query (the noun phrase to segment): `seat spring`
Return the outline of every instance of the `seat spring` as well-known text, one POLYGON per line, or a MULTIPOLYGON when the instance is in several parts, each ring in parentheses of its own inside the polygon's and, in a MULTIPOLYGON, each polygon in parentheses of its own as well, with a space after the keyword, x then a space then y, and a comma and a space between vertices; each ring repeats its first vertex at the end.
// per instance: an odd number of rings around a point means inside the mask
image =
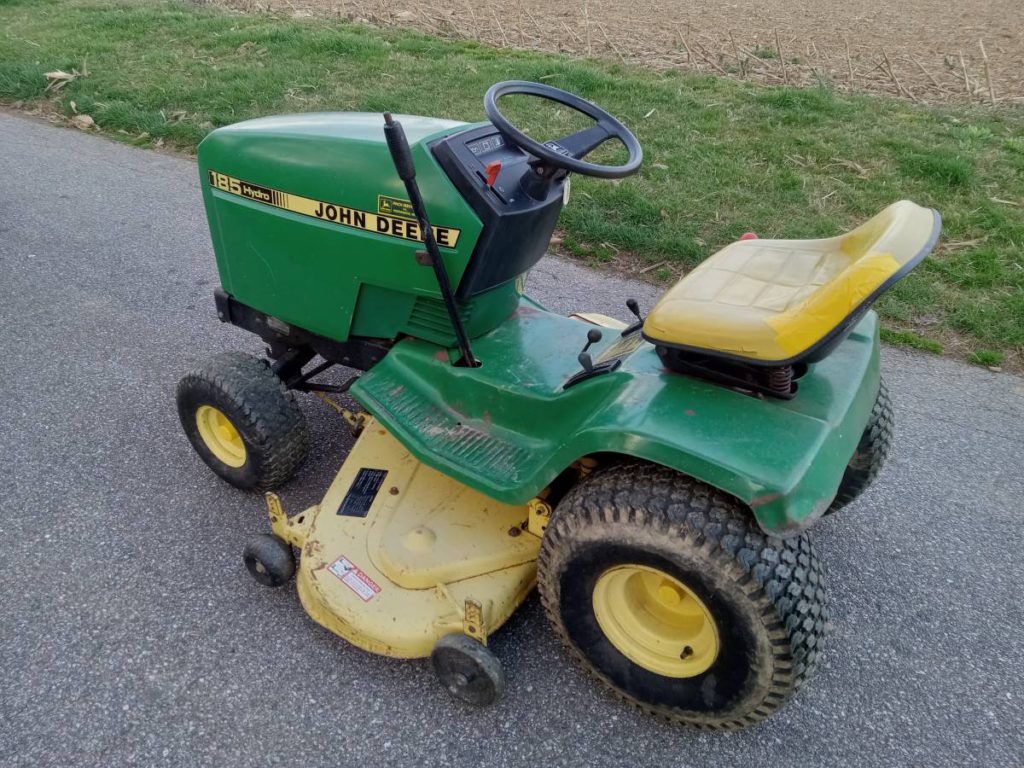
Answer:
POLYGON ((768 372, 768 388, 780 395, 789 395, 792 389, 793 369, 790 365, 770 368, 768 372))

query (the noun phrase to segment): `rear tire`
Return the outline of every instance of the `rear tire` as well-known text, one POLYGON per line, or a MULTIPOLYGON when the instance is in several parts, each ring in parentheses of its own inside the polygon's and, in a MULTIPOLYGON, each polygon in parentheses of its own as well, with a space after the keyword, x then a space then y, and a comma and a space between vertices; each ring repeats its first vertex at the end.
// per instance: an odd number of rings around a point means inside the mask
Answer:
POLYGON ((241 352, 228 352, 216 356, 182 378, 177 387, 176 399, 181 424, 192 446, 207 465, 220 477, 235 487, 245 490, 270 491, 290 479, 308 455, 310 442, 305 418, 294 396, 262 360, 241 352))
POLYGON ((880 388, 866 427, 842 478, 836 497, 824 515, 835 513, 859 497, 875 480, 882 468, 891 449, 894 424, 894 415, 892 406, 884 380, 880 380, 880 388))
POLYGON ((645 464, 627 464, 594 473, 574 487, 556 508, 544 537, 539 558, 538 586, 545 611, 553 627, 578 662, 622 698, 645 711, 679 723, 709 729, 737 729, 756 723, 777 710, 816 668, 829 617, 821 569, 807 533, 783 540, 762 533, 743 504, 722 492, 666 468, 645 464), (632 572, 663 579, 645 592, 615 582, 632 572), (621 608, 630 592, 668 601, 631 613, 621 608), (620 589, 620 598, 607 600, 606 591, 620 589), (706 621, 712 621, 713 639, 707 633, 706 621), (637 617, 630 632, 630 615, 637 617))

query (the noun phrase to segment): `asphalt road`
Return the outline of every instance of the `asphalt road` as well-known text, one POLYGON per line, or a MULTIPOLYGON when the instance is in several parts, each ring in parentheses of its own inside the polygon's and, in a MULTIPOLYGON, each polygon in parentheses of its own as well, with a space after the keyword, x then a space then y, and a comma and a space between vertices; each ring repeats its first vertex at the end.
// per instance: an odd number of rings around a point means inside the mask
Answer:
MULTIPOLYGON (((889 348, 884 363, 899 421, 895 452, 878 484, 842 516, 819 523, 814 534, 829 570, 835 628, 824 667, 792 703, 768 722, 739 734, 704 734, 661 724, 621 705, 572 667, 532 598, 491 643, 505 666, 510 689, 501 704, 480 712, 456 704, 436 685, 427 664, 378 658, 349 646, 305 617, 292 588, 273 591, 255 585, 239 556, 249 536, 268 529, 262 500, 223 485, 194 456, 178 426, 172 394, 178 377, 198 360, 225 348, 260 349, 254 338, 216 322, 210 294, 217 281, 194 163, 0 113, 0 422, 3 426, 0 542, 0 763, 7 766, 491 765, 688 766, 824 765, 1013 766, 1024 763, 1024 628, 1022 502, 1024 495, 1024 380, 889 348)), ((550 258, 534 271, 527 289, 555 310, 592 309, 625 317, 624 298, 634 295, 649 307, 656 290, 550 258)), ((348 447, 337 418, 315 399, 304 401, 319 450, 282 497, 291 511, 317 501, 348 447)))

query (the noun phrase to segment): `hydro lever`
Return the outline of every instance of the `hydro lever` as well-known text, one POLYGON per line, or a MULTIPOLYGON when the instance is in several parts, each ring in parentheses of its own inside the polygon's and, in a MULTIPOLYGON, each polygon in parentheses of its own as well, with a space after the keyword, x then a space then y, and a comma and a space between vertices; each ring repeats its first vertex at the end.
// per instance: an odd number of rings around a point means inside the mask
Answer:
POLYGON ((426 250, 432 266, 451 322, 454 330, 461 355, 460 364, 467 367, 478 367, 479 363, 473 354, 468 336, 460 317, 451 284, 428 218, 422 196, 415 180, 415 169, 409 145, 400 122, 396 121, 388 111, 383 114, 385 122, 384 131, 388 147, 396 170, 404 184, 422 233, 426 250))

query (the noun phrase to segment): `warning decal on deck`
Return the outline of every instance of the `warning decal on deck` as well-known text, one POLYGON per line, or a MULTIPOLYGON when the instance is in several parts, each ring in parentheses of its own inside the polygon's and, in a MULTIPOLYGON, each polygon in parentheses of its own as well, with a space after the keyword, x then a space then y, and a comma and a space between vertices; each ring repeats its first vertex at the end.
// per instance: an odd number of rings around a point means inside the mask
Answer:
MULTIPOLYGON (((375 213, 293 194, 248 182, 210 169, 208 173, 210 185, 222 192, 295 213, 350 228, 415 242, 423 242, 424 238, 418 223, 411 214, 411 204, 397 198, 378 196, 378 212, 375 213)), ((455 248, 461 231, 453 227, 432 226, 436 242, 440 247, 455 248)))
POLYGON ((328 570, 335 575, 350 589, 366 603, 382 590, 380 586, 368 575, 346 558, 342 556, 328 566, 328 570))
POLYGON ((360 468, 337 512, 338 515, 354 517, 366 517, 387 475, 387 470, 382 469, 360 468))

